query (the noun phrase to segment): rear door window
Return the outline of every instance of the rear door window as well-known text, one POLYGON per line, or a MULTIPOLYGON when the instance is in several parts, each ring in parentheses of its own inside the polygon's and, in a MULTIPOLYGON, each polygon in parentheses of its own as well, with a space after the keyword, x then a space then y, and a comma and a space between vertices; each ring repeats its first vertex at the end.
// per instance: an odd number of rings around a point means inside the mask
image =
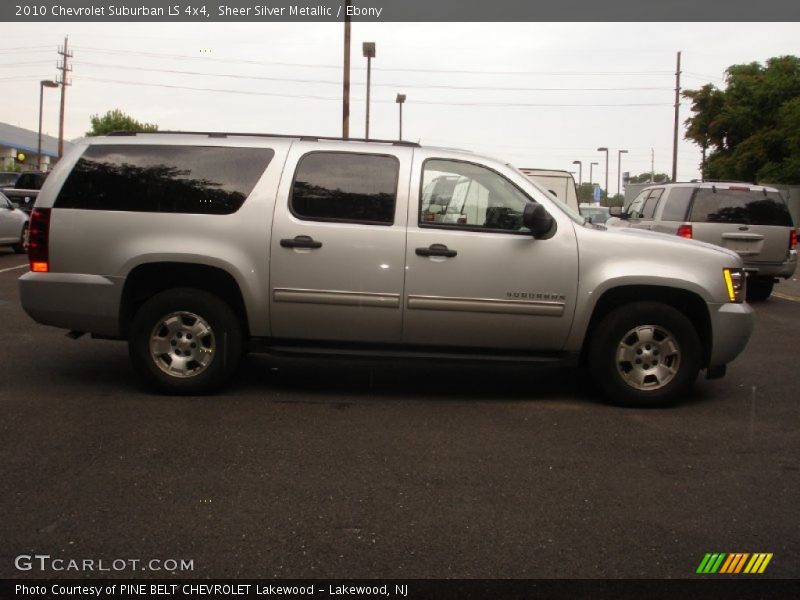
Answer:
POLYGON ((399 162, 395 156, 323 151, 309 153, 302 157, 296 171, 289 203, 290 210, 297 217, 305 220, 390 225, 394 222, 394 218, 399 172, 399 162))
POLYGON ((60 208, 118 211, 210 214, 232 214, 240 208, 273 157, 274 150, 266 148, 219 147, 157 145, 95 145, 87 148, 69 175, 53 206, 60 208))
POLYGON ((787 206, 780 193, 742 187, 726 189, 722 188, 700 188, 695 192, 691 213, 690 220, 694 222, 715 223, 731 223, 755 225, 792 226, 792 220, 787 206))
POLYGON ((642 218, 647 219, 652 219, 659 201, 664 190, 662 187, 651 191, 644 204, 642 211, 642 218))

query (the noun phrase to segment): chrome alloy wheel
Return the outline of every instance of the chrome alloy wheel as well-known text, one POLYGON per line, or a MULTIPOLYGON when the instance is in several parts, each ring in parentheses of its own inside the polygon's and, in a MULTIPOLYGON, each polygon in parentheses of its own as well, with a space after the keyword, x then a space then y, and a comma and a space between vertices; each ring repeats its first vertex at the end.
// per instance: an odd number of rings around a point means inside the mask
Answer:
POLYGON ((681 353, 680 348, 674 336, 664 328, 654 325, 641 325, 630 330, 623 337, 618 346, 616 354, 616 363, 618 372, 627 385, 639 390, 653 390, 662 388, 671 382, 678 373, 681 362, 681 353))
POLYGON ((214 333, 208 323, 201 317, 191 312, 181 311, 168 314, 157 322, 150 335, 150 351, 152 359, 162 371, 171 376, 181 378, 193 377, 203 372, 213 360, 216 349, 214 333))

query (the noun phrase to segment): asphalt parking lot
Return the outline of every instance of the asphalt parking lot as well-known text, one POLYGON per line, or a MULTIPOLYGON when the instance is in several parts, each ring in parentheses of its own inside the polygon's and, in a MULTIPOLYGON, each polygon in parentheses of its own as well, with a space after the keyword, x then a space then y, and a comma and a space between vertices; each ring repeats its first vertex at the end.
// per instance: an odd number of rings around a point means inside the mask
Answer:
MULTIPOLYGON (((0 577, 93 576, 91 572, 17 571, 13 560, 24 553, 72 559, 192 559, 193 571, 176 573, 184 577, 511 578, 534 577, 692 577, 707 552, 766 552, 775 554, 763 577, 800 577, 799 427, 800 281, 781 283, 774 298, 757 306, 757 329, 747 349, 720 381, 699 380, 694 394, 678 407, 664 410, 626 410, 600 404, 580 389, 580 373, 564 370, 534 372, 520 368, 440 368, 435 365, 393 367, 308 363, 275 366, 262 356, 249 356, 236 383, 219 396, 200 398, 159 397, 142 392, 129 364, 125 344, 88 339, 69 340, 62 331, 34 324, 20 308, 16 282, 25 259, 0 248, 0 379, 3 542, 0 546, 0 577)), ((109 575, 157 577, 173 574, 137 568, 109 575)))

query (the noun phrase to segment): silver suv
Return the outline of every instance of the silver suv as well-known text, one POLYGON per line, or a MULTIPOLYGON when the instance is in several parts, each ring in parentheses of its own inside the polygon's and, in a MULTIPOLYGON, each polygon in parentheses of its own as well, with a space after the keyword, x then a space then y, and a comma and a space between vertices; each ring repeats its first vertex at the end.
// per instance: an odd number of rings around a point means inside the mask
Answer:
POLYGON ((260 135, 159 133, 91 138, 77 144, 58 164, 41 191, 30 224, 30 271, 19 280, 23 308, 38 322, 100 337, 126 340, 134 367, 150 385, 166 393, 195 394, 213 392, 231 378, 243 354, 250 349, 285 355, 481 360, 503 362, 581 364, 609 399, 626 405, 656 405, 681 400, 703 368, 713 379, 744 349, 753 327, 753 310, 745 303, 742 259, 734 252, 677 238, 632 230, 612 231, 593 225, 506 163, 470 153, 406 143, 260 135))
POLYGON ((716 182, 653 185, 641 191, 624 212, 612 209, 612 214, 620 218, 607 222, 608 226, 627 226, 671 234, 715 244, 737 252, 743 259, 748 278, 747 285, 747 300, 765 300, 771 295, 775 280, 792 277, 797 263, 797 235, 785 200, 776 189, 752 184, 716 182))

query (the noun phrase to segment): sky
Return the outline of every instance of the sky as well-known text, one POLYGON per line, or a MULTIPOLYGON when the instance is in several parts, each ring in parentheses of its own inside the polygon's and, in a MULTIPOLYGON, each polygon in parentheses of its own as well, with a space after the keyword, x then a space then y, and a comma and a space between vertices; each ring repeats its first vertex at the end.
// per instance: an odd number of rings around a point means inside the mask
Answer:
MULTIPOLYGON (((650 171, 653 156, 655 171, 671 173, 676 53, 682 51, 682 89, 696 89, 709 82, 724 88, 724 71, 729 66, 797 52, 800 23, 352 23, 350 136, 365 136, 366 59, 362 57, 362 41, 376 42, 376 56, 372 62, 370 137, 396 140, 399 126, 397 92, 408 96, 403 109, 403 138, 424 144, 461 148, 497 157, 517 166, 572 170, 578 179, 576 160, 582 161, 582 181, 587 182, 592 161, 594 182, 604 183, 605 155, 595 149, 609 147, 609 190, 616 193, 618 151, 624 148, 621 170, 636 174, 650 171)), ((34 130, 38 127, 39 80, 56 78, 57 48, 68 34, 73 68, 66 98, 65 138, 78 138, 90 129, 90 116, 118 108, 137 119, 170 130, 253 132, 341 136, 343 29, 342 23, 216 23, 5 23, 0 41, 0 121, 34 130)), ((691 115, 688 101, 681 101, 678 180, 699 178, 700 148, 683 139, 683 121, 691 115)), ((45 89, 44 132, 57 136, 59 90, 45 89)))

